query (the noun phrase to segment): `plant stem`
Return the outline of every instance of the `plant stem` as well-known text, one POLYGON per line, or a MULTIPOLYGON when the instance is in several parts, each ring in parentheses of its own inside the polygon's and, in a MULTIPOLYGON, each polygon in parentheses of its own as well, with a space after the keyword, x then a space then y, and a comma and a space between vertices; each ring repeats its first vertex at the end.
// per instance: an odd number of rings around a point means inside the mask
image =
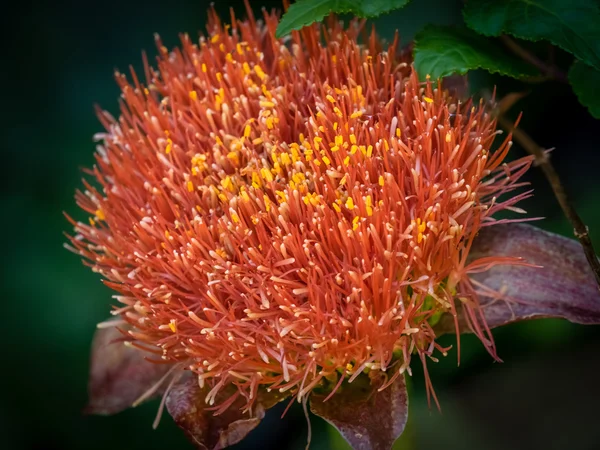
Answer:
POLYGON ((583 249, 588 262, 593 272, 600 290, 600 264, 589 235, 588 227, 584 223, 576 211, 569 199, 557 173, 544 150, 525 132, 514 127, 511 121, 501 114, 497 116, 500 125, 507 130, 512 133, 514 140, 520 144, 527 152, 535 157, 535 164, 541 168, 551 187, 557 200, 565 215, 574 228, 574 235, 579 241, 583 249))
POLYGON ((542 73, 551 78, 568 84, 568 79, 565 73, 555 66, 544 62, 535 55, 522 47, 513 39, 506 35, 502 35, 500 38, 506 46, 518 56, 527 62, 539 69, 542 73))

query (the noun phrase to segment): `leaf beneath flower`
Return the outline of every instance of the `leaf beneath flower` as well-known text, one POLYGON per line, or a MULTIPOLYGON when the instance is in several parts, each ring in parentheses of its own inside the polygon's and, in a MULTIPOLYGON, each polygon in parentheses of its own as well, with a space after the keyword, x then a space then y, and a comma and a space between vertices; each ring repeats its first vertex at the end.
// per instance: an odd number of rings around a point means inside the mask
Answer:
POLYGON ((408 417, 408 398, 404 376, 400 375, 390 386, 379 392, 369 384, 361 381, 360 376, 352 384, 343 384, 343 390, 337 392, 328 400, 324 403, 325 395, 312 394, 310 400, 311 411, 337 428, 342 435, 355 450, 389 450, 397 438, 403 433, 408 417))
MULTIPOLYGON (((133 406, 134 402, 155 385, 171 368, 172 364, 160 364, 152 363, 146 360, 148 353, 125 345, 125 337, 115 326, 97 330, 93 340, 88 389, 89 395, 89 402, 85 410, 85 413, 107 415, 114 414, 133 406)), ((162 394, 158 390, 155 395, 162 394)))
MULTIPOLYGON (((527 263, 544 266, 540 268, 504 265, 494 267, 486 272, 471 274, 470 278, 485 287, 501 293, 504 299, 494 299, 481 295, 482 310, 490 328, 496 327, 517 321, 535 318, 563 318, 575 323, 586 324, 600 324, 600 292, 579 242, 528 225, 520 224, 505 224, 484 228, 479 234, 474 243, 469 257, 470 262, 482 257, 505 256, 515 256, 524 258, 527 263)), ((454 323, 451 316, 447 314, 436 326, 436 333, 454 332, 454 323)), ((458 316, 462 331, 469 332, 462 317, 458 316)))
MULTIPOLYGON (((196 447, 203 450, 222 449, 239 442, 247 436, 257 426, 264 417, 266 411, 288 396, 277 391, 268 392, 260 390, 252 409, 252 414, 241 412, 247 401, 240 395, 222 414, 214 415, 215 411, 207 410, 209 406, 205 403, 205 399, 210 390, 209 387, 200 388, 196 377, 192 377, 174 386, 170 391, 166 401, 167 409, 177 424, 196 447)), ((221 390, 215 401, 215 405, 219 405, 236 393, 236 388, 230 387, 221 390)))

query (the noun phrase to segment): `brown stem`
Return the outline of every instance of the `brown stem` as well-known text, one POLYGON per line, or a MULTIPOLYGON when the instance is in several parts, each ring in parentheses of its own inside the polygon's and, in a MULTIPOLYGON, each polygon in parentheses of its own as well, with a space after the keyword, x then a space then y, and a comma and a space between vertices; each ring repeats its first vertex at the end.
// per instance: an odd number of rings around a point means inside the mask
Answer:
POLYGON ((567 83, 568 81, 567 75, 555 66, 544 62, 532 53, 522 47, 513 39, 506 35, 502 35, 500 38, 503 42, 511 51, 524 60, 539 69, 545 75, 556 80, 567 83))
POLYGON ((574 234, 581 244, 588 262, 593 272, 600 290, 600 264, 589 235, 588 228, 584 223, 576 211, 569 199, 557 173, 544 150, 525 132, 520 129, 515 128, 510 120, 509 120, 501 114, 497 116, 499 124, 508 131, 512 133, 514 140, 520 144, 527 152, 535 157, 535 164, 541 168, 551 186, 555 196, 565 215, 574 228, 574 234))

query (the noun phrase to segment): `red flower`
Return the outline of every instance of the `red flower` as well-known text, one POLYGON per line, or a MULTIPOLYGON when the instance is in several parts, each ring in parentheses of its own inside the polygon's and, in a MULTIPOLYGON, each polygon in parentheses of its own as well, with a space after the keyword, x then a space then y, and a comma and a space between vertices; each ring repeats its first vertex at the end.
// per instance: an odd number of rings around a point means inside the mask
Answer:
POLYGON ((435 328, 442 314, 449 313, 459 332, 459 310, 492 355, 496 355, 492 337, 476 291, 493 292, 468 276, 500 264, 524 264, 520 258, 498 254, 467 261, 474 238, 482 228, 499 223, 493 214, 515 207, 529 192, 513 195, 531 162, 530 158, 504 163, 511 144, 509 135, 493 150, 498 133, 495 121, 482 104, 461 103, 433 82, 419 83, 408 55, 399 49, 397 37, 386 49, 374 33, 358 45, 363 23, 354 22, 347 30, 332 19, 327 29, 307 28, 286 41, 274 38, 278 17, 265 13, 264 25, 251 19, 224 26, 214 13, 210 14, 209 35, 195 44, 184 34, 181 47, 170 52, 158 41, 160 53, 157 70, 145 64, 146 83, 117 74, 122 93, 121 114, 117 120, 105 112, 98 113, 107 132, 98 135, 97 165, 89 172, 94 178, 76 198, 80 207, 92 216, 87 223, 76 222, 72 245, 118 294, 114 313, 130 345, 146 352, 149 359, 194 372, 211 406, 221 391, 228 393, 224 401, 216 401, 220 413, 236 402, 249 409, 265 388, 304 400, 315 388, 332 396, 342 384, 367 373, 381 391, 409 369, 414 354, 424 363, 439 349, 435 328))

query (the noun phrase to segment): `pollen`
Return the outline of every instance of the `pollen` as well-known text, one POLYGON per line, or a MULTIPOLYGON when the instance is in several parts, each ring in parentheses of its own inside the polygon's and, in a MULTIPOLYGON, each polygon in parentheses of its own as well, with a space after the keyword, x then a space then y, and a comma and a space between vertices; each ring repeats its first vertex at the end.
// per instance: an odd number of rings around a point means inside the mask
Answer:
POLYGON ((105 216, 104 212, 100 209, 98 209, 95 211, 95 215, 97 219, 103 221, 105 220, 105 216))

